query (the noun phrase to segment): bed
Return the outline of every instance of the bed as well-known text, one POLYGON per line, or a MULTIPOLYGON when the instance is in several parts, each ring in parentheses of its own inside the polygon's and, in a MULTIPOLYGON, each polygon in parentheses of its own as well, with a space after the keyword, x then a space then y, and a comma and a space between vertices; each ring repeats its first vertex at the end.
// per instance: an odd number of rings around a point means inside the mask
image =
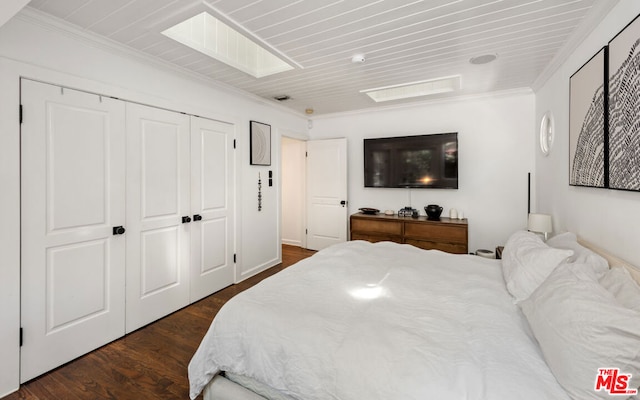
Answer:
POLYGON ((276 274, 228 301, 216 316, 189 365, 190 395, 193 400, 203 391, 205 400, 246 399, 341 399, 537 399, 608 398, 607 386, 594 391, 598 368, 620 368, 620 374, 632 374, 627 386, 629 398, 640 384, 640 303, 635 310, 635 294, 640 302, 640 289, 625 268, 616 269, 616 276, 601 284, 609 274, 609 263, 570 236, 561 237, 553 248, 529 232, 517 232, 506 242, 503 261, 468 255, 456 255, 388 242, 375 243, 352 241, 333 246, 276 274), (593 309, 592 301, 609 304, 602 309, 610 315, 616 306, 623 315, 607 326, 590 326, 592 317, 579 310, 593 309), (606 335, 605 356, 572 356, 591 352, 593 335, 606 335), (604 293, 570 302, 563 298, 565 292, 579 297, 589 284, 602 287, 604 293), (622 283, 636 286, 625 286, 624 302, 616 298, 622 283), (556 327, 568 324, 567 330, 558 334, 556 327), (566 282, 577 280, 575 289, 566 282), (574 320, 574 313, 587 321, 574 320), (622 332, 623 339, 612 338, 622 332), (567 303, 568 310, 557 305, 567 303))

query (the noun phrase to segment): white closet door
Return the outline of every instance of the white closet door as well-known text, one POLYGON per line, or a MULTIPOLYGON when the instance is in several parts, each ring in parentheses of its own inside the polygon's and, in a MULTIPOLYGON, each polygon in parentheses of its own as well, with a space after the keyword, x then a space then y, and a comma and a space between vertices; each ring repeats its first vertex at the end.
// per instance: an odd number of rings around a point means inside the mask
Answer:
POLYGON ((127 217, 126 332, 130 332, 187 305, 189 301, 189 259, 190 209, 189 117, 183 114, 135 104, 127 103, 127 217))
POLYGON ((21 350, 21 382, 27 381, 49 370, 124 335, 125 237, 113 234, 113 227, 125 223, 125 107, 123 102, 23 79, 21 92, 24 117, 21 134, 21 242, 21 322, 23 329, 23 346, 21 350))
POLYGON ((196 117, 191 117, 191 171, 192 183, 191 200, 193 216, 191 243, 192 254, 191 265, 191 302, 198 300, 233 283, 234 277, 234 236, 233 209, 234 154, 233 150, 234 126, 229 124, 196 117))

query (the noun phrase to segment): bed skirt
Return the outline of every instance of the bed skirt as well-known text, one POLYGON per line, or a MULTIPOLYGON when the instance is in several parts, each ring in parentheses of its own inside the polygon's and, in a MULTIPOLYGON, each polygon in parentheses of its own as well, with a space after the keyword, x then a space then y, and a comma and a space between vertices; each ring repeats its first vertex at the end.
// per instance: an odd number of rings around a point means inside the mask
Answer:
POLYGON ((260 382, 248 377, 231 373, 226 373, 222 375, 218 375, 205 387, 204 394, 204 400, 295 400, 260 382))
POLYGON ((205 387, 203 396, 204 400, 266 400, 265 398, 220 375, 218 375, 205 387))

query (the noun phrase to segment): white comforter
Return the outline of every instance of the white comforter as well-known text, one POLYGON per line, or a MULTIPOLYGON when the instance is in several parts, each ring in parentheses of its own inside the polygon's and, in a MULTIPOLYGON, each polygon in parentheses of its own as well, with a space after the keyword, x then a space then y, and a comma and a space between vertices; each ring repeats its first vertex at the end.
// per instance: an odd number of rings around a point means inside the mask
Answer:
POLYGON ((306 400, 323 399, 357 400, 392 399, 496 399, 569 399, 548 368, 522 314, 505 289, 499 262, 474 256, 454 255, 386 242, 374 244, 357 240, 333 246, 275 275, 232 299, 220 310, 189 365, 190 395, 194 399, 218 371, 229 371, 254 378, 296 399, 306 400))

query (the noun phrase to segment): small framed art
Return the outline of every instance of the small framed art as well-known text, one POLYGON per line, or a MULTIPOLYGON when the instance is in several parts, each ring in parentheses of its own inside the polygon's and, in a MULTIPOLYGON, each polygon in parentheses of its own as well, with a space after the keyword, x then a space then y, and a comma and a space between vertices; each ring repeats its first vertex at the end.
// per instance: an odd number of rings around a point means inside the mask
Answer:
POLYGON ((250 165, 256 165, 271 166, 271 126, 266 124, 255 121, 250 121, 250 165))

